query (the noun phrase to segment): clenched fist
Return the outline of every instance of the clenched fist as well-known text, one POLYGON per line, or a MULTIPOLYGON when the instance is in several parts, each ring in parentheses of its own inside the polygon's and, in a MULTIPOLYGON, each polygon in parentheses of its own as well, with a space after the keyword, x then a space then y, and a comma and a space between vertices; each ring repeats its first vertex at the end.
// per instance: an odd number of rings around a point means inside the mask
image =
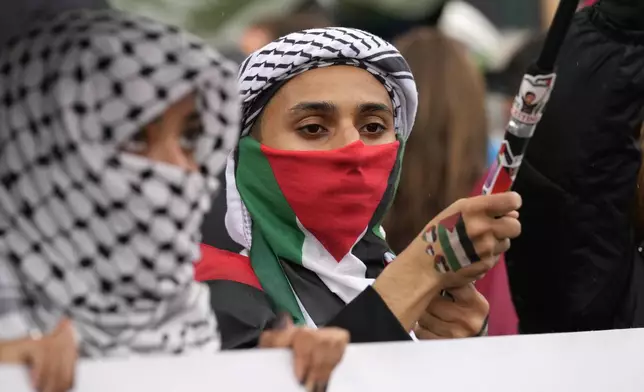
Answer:
POLYGON ((516 192, 509 192, 500 194, 481 196, 458 200, 440 214, 428 224, 422 236, 427 245, 427 253, 433 256, 438 269, 446 273, 443 280, 445 287, 460 287, 482 276, 494 266, 498 260, 498 256, 510 249, 510 240, 520 235, 521 231, 521 226, 518 220, 518 210, 521 206, 521 198, 516 192))

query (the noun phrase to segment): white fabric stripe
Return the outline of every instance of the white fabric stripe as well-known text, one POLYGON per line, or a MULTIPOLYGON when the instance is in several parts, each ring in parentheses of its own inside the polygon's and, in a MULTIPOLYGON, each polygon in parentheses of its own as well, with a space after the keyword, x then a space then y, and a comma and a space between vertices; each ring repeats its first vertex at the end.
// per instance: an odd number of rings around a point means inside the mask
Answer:
POLYGON ((291 290, 293 290, 294 294, 295 297, 299 307, 303 314, 307 327, 316 329, 318 328, 317 326, 304 307, 299 298, 291 286, 291 290))
POLYGON ((451 247, 457 258, 458 263, 463 267, 472 264, 461 244, 457 230, 454 228, 451 232, 446 229, 447 234, 451 247))
MULTIPOLYGON (((299 228, 305 235, 305 240, 302 249, 302 263, 304 267, 316 273, 329 289, 339 297, 346 303, 352 301, 355 297, 372 284, 374 280, 366 278, 366 266, 363 262, 350 252, 338 263, 318 240, 303 226, 298 218, 297 223, 299 228)), ((366 230, 357 238, 360 239, 365 235, 366 230)))

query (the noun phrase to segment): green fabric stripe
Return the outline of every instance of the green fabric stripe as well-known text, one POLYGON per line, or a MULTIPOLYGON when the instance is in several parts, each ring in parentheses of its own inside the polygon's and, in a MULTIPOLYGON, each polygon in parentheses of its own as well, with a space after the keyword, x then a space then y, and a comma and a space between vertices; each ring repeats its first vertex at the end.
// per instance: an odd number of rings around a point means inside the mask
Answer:
POLYGON ((306 321, 291 287, 287 277, 280 264, 278 257, 274 253, 267 242, 261 230, 257 230, 253 229, 253 240, 250 252, 250 256, 251 264, 264 290, 274 302, 278 310, 288 312, 292 317, 295 324, 300 325, 305 325, 306 321))
POLYGON ((456 256, 456 255, 451 247, 448 234, 445 227, 439 224, 438 227, 438 233, 439 241, 444 253, 446 259, 452 271, 458 271, 461 267, 456 256))
POLYGON ((302 249, 305 238, 305 234, 297 228, 296 217, 279 188, 270 164, 261 150, 261 144, 251 137, 243 137, 238 144, 239 151, 236 169, 236 182, 239 193, 253 220, 252 234, 253 238, 250 254, 252 266, 267 294, 276 301, 278 307, 289 312, 297 323, 303 323, 304 319, 292 289, 279 263, 279 257, 301 264, 302 260, 302 249), (271 211, 267 211, 265 206, 270 206, 271 211), (255 179, 262 178, 261 182, 255 179))
POLYGON ((257 224, 266 237, 267 242, 276 254, 293 262, 301 263, 302 257, 302 246, 306 235, 298 228, 296 215, 292 210, 278 185, 269 162, 261 150, 261 144, 251 137, 245 137, 240 140, 239 146, 240 150, 236 174, 237 187, 243 200, 253 219, 253 224, 257 224), (267 211, 265 206, 270 206, 271 211, 267 211), (263 178, 261 182, 255 180, 259 177, 263 178))
POLYGON ((401 175, 405 143, 405 141, 398 134, 396 139, 400 142, 397 154, 396 162, 388 180, 388 186, 384 194, 381 202, 374 213, 372 220, 370 223, 372 231, 381 239, 386 240, 381 235, 379 229, 387 213, 393 204, 399 183, 401 175))

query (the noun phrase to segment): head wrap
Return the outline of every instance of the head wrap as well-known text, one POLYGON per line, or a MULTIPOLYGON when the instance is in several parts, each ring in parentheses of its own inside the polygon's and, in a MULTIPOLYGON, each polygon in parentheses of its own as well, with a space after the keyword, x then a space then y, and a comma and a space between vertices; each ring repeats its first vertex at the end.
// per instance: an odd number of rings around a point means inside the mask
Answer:
MULTIPOLYGON (((408 137, 412 128, 417 107, 417 93, 414 79, 406 62, 395 47, 378 37, 360 30, 345 28, 324 28, 307 30, 287 35, 269 44, 253 54, 242 64, 239 76, 239 84, 243 102, 242 106, 243 136, 247 135, 253 124, 275 92, 290 79, 311 69, 336 65, 349 65, 364 69, 381 82, 389 94, 394 108, 395 131, 403 143, 408 137)), ((347 303, 373 281, 365 275, 365 261, 351 252, 338 264, 318 242, 310 252, 302 250, 301 260, 291 260, 317 274, 327 287, 347 303)), ((248 250, 253 243, 253 230, 252 219, 241 197, 236 184, 236 155, 230 154, 226 171, 228 209, 226 223, 231 238, 248 250)), ((389 185, 376 215, 382 215, 388 206, 388 199, 393 197, 399 166, 398 161, 389 181, 389 185)), ((365 228, 365 233, 357 240, 372 239, 374 233, 382 238, 382 231, 379 220, 374 227, 365 228)), ((374 239, 380 244, 375 256, 383 267, 383 255, 388 249, 383 239, 374 239)), ((299 303, 303 314, 307 314, 306 304, 299 303)), ((308 247, 305 242, 302 249, 308 247)))
POLYGON ((151 20, 115 11, 72 11, 34 27, 25 35, 12 40, 0 55, 0 264, 13 273, 30 305, 23 312, 26 327, 49 331, 63 315, 73 319, 85 355, 114 355, 132 352, 177 352, 196 347, 218 347, 215 318, 210 309, 208 289, 193 281, 193 263, 199 256, 200 222, 218 185, 215 178, 237 140, 239 119, 235 67, 196 38, 151 20), (204 128, 194 155, 201 170, 195 173, 122 152, 120 146, 174 104, 193 93, 204 128))

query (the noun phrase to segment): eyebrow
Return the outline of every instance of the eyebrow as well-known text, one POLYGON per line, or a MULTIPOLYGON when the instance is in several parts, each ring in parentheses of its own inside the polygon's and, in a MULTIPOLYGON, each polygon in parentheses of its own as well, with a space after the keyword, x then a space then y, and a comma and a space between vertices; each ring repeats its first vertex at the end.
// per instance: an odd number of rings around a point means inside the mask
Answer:
POLYGON ((369 102, 359 105, 359 112, 361 113, 378 112, 385 112, 391 115, 393 115, 393 113, 391 109, 390 109, 388 105, 381 103, 372 102, 369 102))
POLYGON ((291 107, 289 111, 292 113, 303 112, 315 112, 332 113, 337 111, 337 107, 333 103, 326 101, 319 101, 315 102, 301 102, 291 107))
MULTIPOLYGON (((315 112, 332 113, 337 111, 337 106, 331 102, 325 101, 317 101, 313 102, 301 102, 291 107, 289 111, 292 113, 303 112, 315 112)), ((385 112, 393 116, 392 110, 386 104, 374 102, 367 102, 359 105, 358 109, 359 113, 380 112, 385 112)))

